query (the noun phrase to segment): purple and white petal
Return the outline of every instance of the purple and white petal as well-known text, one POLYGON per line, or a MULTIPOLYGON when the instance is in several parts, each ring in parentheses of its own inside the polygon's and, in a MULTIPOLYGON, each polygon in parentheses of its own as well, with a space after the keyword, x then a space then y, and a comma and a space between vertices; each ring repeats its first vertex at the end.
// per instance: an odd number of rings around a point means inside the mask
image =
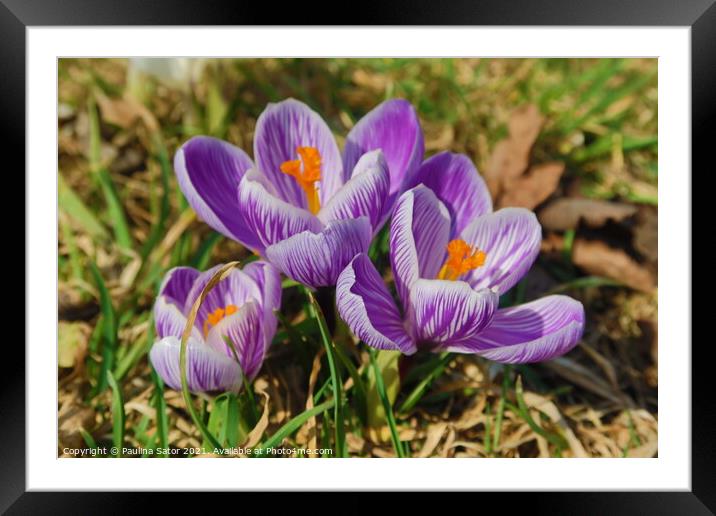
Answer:
POLYGON ((399 350, 406 354, 413 354, 417 349, 415 344, 404 328, 402 317, 383 280, 366 254, 362 253, 355 257, 339 276, 336 287, 336 304, 339 312, 354 334, 370 346, 377 349, 399 350))
POLYGON ((539 254, 541 239, 541 227, 534 213, 522 208, 504 208, 494 213, 484 215, 473 221, 462 233, 461 238, 471 245, 485 252, 486 258, 484 265, 469 272, 462 278, 474 288, 497 288, 500 294, 504 294, 527 273, 539 254))
MULTIPOLYGON (((203 342, 194 338, 190 338, 187 343, 187 381, 189 390, 195 393, 204 392, 229 391, 238 392, 242 384, 242 374, 238 363, 225 355, 212 349, 203 342)), ((155 370, 167 385, 176 390, 181 390, 180 361, 180 339, 174 336, 169 336, 155 342, 149 354, 150 360, 155 370)))
POLYGON ((413 332, 419 341, 442 348, 475 335, 488 325, 499 304, 499 295, 490 289, 474 290, 466 283, 461 281, 433 280, 419 279, 410 288, 410 315, 413 332))
POLYGON ((256 248, 258 241, 252 230, 238 215, 238 205, 236 196, 237 188, 246 171, 253 167, 252 161, 244 151, 226 142, 206 136, 198 136, 190 139, 175 153, 174 166, 179 186, 188 202, 201 219, 218 232, 251 248, 256 248))
MULTIPOLYGON (((169 336, 174 336, 181 337, 185 327, 187 320, 176 304, 170 301, 167 297, 161 295, 156 298, 153 310, 156 334, 160 339, 169 336)), ((192 334, 195 338, 201 339, 201 335, 194 326, 192 334)))
POLYGON ((386 160, 380 150, 369 152, 362 156, 356 165, 351 178, 346 184, 341 187, 321 209, 318 215, 319 219, 325 223, 335 220, 340 220, 356 218, 363 216, 369 217, 374 233, 378 230, 384 221, 383 217, 384 207, 388 200, 390 184, 390 177, 386 160))
POLYGON ((338 276, 355 255, 368 249, 372 234, 370 223, 366 216, 355 219, 333 221, 319 233, 303 232, 266 248, 267 259, 289 277, 312 288, 335 285, 338 276))
POLYGON ((585 319, 584 309, 581 303, 567 296, 554 295, 514 307, 498 310, 487 328, 471 340, 450 348, 451 351, 466 353, 477 353, 491 360, 504 363, 524 363, 548 360, 565 354, 578 344, 583 332, 585 319))
POLYGON ((174 267, 166 273, 159 289, 159 296, 165 296, 171 302, 177 305, 182 312, 188 294, 193 284, 199 275, 199 271, 190 267, 174 267))
POLYGON ((415 176, 412 186, 422 184, 431 189, 445 205, 450 213, 453 224, 452 235, 459 235, 471 221, 484 214, 492 212, 492 200, 484 180, 479 174, 473 163, 466 155, 447 152, 442 152, 431 157, 422 164, 415 176))
POLYGON ((263 317, 262 326, 264 334, 266 349, 271 344, 277 328, 277 319, 274 312, 280 308, 281 302, 282 290, 280 273, 278 269, 272 265, 262 260, 258 260, 248 264, 243 268, 243 272, 248 276, 252 278, 259 288, 261 296, 257 301, 262 305, 263 311, 263 317))
POLYGON ((293 99, 288 99, 278 103, 270 103, 258 118, 254 138, 254 155, 259 169, 274 186, 280 198, 289 203, 299 207, 308 208, 305 194, 293 177, 283 173, 280 168, 282 163, 298 159, 297 147, 316 147, 321 155, 321 177, 319 192, 321 203, 325 203, 346 181, 339 151, 335 139, 326 123, 318 114, 303 103, 293 99))
POLYGON ((406 306, 408 299, 408 292, 412 284, 420 278, 434 278, 438 273, 444 260, 450 232, 450 218, 447 210, 431 190, 421 185, 406 192, 401 196, 393 214, 390 231, 390 254, 391 264, 399 296, 406 306))
POLYGON ((422 160, 424 152, 424 139, 417 113, 411 104, 403 99, 392 99, 382 103, 364 116, 352 129, 347 136, 343 157, 344 170, 351 171, 362 155, 372 150, 381 149, 387 161, 391 177, 390 198, 385 210, 388 214, 395 201, 418 168, 422 160))
MULTIPOLYGON (((203 331, 204 325, 209 314, 219 308, 224 309, 229 305, 233 305, 239 308, 248 301, 261 299, 261 291, 253 278, 238 269, 232 269, 229 275, 216 284, 209 292, 200 306, 195 323, 196 327, 203 331)), ((184 312, 188 314, 194 303, 202 291, 214 275, 225 264, 218 264, 199 275, 187 297, 184 312)))
POLYGON ((251 301, 242 305, 237 312, 224 318, 209 331, 206 341, 209 347, 231 358, 235 358, 234 351, 224 338, 228 338, 233 344, 238 355, 240 365, 246 377, 251 380, 256 376, 263 362, 265 354, 265 344, 262 326, 262 308, 256 303, 251 301))
POLYGON ((263 252, 266 247, 303 231, 319 232, 323 225, 319 219, 307 210, 280 199, 270 193, 270 186, 265 177, 255 171, 249 171, 240 183, 238 190, 238 210, 237 215, 244 219, 247 224, 252 227, 260 243, 259 252, 263 252))

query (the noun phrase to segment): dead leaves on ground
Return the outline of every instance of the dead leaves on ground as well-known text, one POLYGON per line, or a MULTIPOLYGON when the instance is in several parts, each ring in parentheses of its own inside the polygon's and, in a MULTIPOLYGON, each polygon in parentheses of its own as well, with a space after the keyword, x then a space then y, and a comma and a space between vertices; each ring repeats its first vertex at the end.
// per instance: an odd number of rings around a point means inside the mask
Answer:
POLYGON ((513 111, 508 122, 508 137, 497 143, 489 161, 484 176, 487 184, 497 208, 513 206, 533 209, 546 200, 556 189, 564 171, 564 164, 560 162, 550 162, 530 166, 532 148, 541 130, 544 120, 537 107, 531 104, 527 104, 513 111))
POLYGON ((508 123, 508 136, 495 145, 484 176, 496 208, 519 207, 538 210, 539 219, 546 233, 543 251, 562 251, 565 245, 562 232, 572 230, 577 232, 571 250, 572 263, 590 275, 610 278, 631 288, 645 292, 652 292, 657 286, 656 276, 658 255, 657 240, 658 223, 656 208, 629 203, 583 198, 572 189, 564 188, 567 196, 550 200, 560 187, 565 167, 563 162, 532 163, 532 150, 545 121, 535 105, 526 104, 512 111, 508 123))

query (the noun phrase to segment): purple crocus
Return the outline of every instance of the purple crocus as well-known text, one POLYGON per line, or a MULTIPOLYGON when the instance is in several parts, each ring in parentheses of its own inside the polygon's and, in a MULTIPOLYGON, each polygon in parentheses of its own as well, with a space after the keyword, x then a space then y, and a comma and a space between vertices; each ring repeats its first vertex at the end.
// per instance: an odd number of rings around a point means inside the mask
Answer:
POLYGON ((257 120, 254 138, 254 162, 243 150, 223 141, 203 136, 191 138, 175 154, 175 168, 179 184, 188 201, 200 217, 214 229, 266 258, 288 276, 310 287, 334 285, 339 273, 357 253, 366 251, 372 237, 387 219, 398 196, 413 179, 422 159, 424 150, 423 136, 415 110, 406 100, 392 100, 382 103, 360 120, 348 134, 342 156, 331 130, 317 113, 299 101, 288 99, 275 104, 269 104, 257 120))
MULTIPOLYGON (((187 379, 191 392, 238 391, 243 383, 243 374, 251 381, 258 373, 277 328, 277 322, 274 311, 280 307, 281 295, 280 274, 276 268, 263 261, 255 261, 245 266, 242 270, 234 269, 209 292, 200 306, 191 335, 187 342, 187 379), (234 349, 227 342, 227 337, 233 344, 234 349)), ((150 352, 150 359, 156 371, 169 386, 177 390, 182 389, 179 364, 181 336, 187 321, 187 317, 195 301, 212 277, 222 265, 218 265, 204 272, 188 267, 177 267, 167 272, 154 306, 154 314, 157 339, 150 352)))
POLYGON ((584 310, 582 304, 568 296, 552 295, 519 306, 498 309, 499 297, 517 283, 528 271, 540 252, 541 228, 534 213, 520 208, 505 208, 493 213, 491 200, 485 184, 472 163, 466 156, 449 153, 441 153, 429 159, 421 166, 414 179, 415 186, 400 197, 394 212, 390 230, 390 258, 398 296, 402 305, 400 310, 375 267, 364 253, 357 255, 339 276, 336 293, 339 312, 354 333, 367 344, 378 349, 398 350, 406 354, 413 354, 419 349, 478 354, 497 362, 516 363, 542 361, 564 354, 576 345, 582 334, 584 322, 584 310))

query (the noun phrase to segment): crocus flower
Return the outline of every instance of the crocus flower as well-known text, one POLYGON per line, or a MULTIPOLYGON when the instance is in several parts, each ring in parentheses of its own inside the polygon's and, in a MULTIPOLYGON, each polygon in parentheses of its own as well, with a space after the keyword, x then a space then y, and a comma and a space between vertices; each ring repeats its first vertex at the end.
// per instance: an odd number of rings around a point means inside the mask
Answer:
MULTIPOLYGON (((238 391, 242 385, 244 375, 251 381, 258 372, 278 326, 274 311, 280 307, 281 285, 279 272, 268 263, 256 261, 247 265, 241 270, 234 269, 210 291, 201 304, 187 346, 187 379, 191 392, 238 391)), ((154 315, 157 339, 150 352, 150 359, 156 371, 169 386, 177 390, 181 389, 180 360, 180 343, 189 312, 198 296, 221 265, 203 272, 189 267, 178 267, 170 270, 164 279, 154 306, 154 315)))
POLYGON ((367 250, 371 239, 390 213, 398 196, 418 169, 424 152, 423 136, 415 111, 406 100, 393 100, 382 103, 358 122, 348 135, 342 156, 330 129, 318 114, 299 101, 289 99, 275 104, 269 104, 257 120, 254 138, 254 161, 242 150, 230 144, 213 138, 201 136, 190 139, 175 154, 175 169, 179 184, 189 203, 203 220, 217 231, 260 254, 291 278, 311 287, 334 285, 338 275, 356 254, 367 250))
POLYGON ((505 363, 521 363, 545 360, 565 353, 577 344, 583 331, 584 311, 580 303, 567 296, 552 295, 519 306, 498 309, 499 297, 517 283, 528 271, 538 255, 541 241, 541 228, 534 214, 522 208, 506 208, 493 213, 490 196, 482 179, 469 159, 461 155, 442 153, 431 158, 422 165, 414 180, 417 185, 403 194, 397 203, 390 228, 390 256, 393 274, 402 311, 398 308, 379 273, 365 254, 358 254, 340 275, 336 290, 338 311, 354 333, 367 344, 378 349, 398 350, 406 354, 413 354, 419 349, 479 354, 492 360, 505 363))

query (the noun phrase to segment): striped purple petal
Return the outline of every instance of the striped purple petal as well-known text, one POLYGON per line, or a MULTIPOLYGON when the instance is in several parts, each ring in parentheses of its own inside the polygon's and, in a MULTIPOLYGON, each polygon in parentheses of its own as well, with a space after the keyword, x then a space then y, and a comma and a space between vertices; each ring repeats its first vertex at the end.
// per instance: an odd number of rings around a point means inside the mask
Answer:
POLYGON ((253 228, 261 244, 256 250, 262 254, 266 247, 303 231, 309 231, 318 232, 323 226, 319 219, 307 210, 282 200, 271 193, 272 187, 262 175, 255 171, 249 171, 239 185, 238 194, 239 216, 243 218, 249 226, 253 228))
MULTIPOLYGON (((238 392, 242 384, 241 370, 238 363, 225 355, 211 348, 201 341, 190 337, 187 343, 187 379, 189 390, 195 393, 204 392, 229 391, 238 392)), ((153 367, 166 384, 176 390, 181 390, 180 361, 180 339, 175 336, 168 336, 154 343, 149 355, 153 367)))
POLYGON ((336 301, 339 312, 354 334, 370 346, 377 349, 399 350, 406 354, 411 354, 418 350, 404 328, 402 318, 397 307, 378 272, 366 254, 362 253, 355 257, 339 276, 336 287, 336 301))
POLYGON ((434 280, 419 279, 410 288, 410 312, 412 328, 418 340, 441 348, 472 336, 486 327, 498 307, 499 297, 496 292, 489 289, 473 290, 467 283, 460 281, 434 280))
POLYGON ((378 230, 384 221, 383 216, 383 209, 388 199, 390 184, 390 178, 387 163, 381 151, 370 151, 362 156, 356 165, 350 180, 337 191, 320 211, 318 216, 325 224, 333 220, 340 220, 356 218, 363 216, 368 216, 374 233, 378 230))
POLYGON ((370 223, 366 216, 355 219, 334 221, 329 224, 319 233, 303 232, 275 244, 265 249, 268 260, 289 277, 312 288, 335 285, 338 276, 355 255, 368 249, 372 234, 370 223))
POLYGON ((175 154, 174 165, 178 183, 188 202, 201 219, 218 232, 252 249, 256 248, 258 241, 252 230, 238 214, 238 206, 236 194, 239 183, 244 175, 254 164, 244 151, 226 142, 206 136, 198 136, 190 139, 175 154))
POLYGON ((270 264, 261 260, 257 260, 248 264, 243 268, 243 272, 255 282, 261 293, 260 298, 263 309, 263 317, 262 326, 265 339, 265 347, 268 348, 272 341, 277 328, 277 319, 275 313, 281 306, 282 287, 280 273, 277 268, 270 264))
MULTIPOLYGON (((184 330, 187 320, 176 304, 170 301, 169 298, 160 295, 156 298, 153 310, 156 334, 160 339, 169 336, 181 336, 184 330)), ((192 335, 196 338, 201 338, 201 335, 194 326, 192 335)))
POLYGON ((471 245, 485 252, 487 257, 484 265, 469 272, 462 278, 474 288, 497 288, 500 294, 504 294, 527 273, 539 254, 541 239, 541 228, 534 212, 521 208, 505 208, 494 213, 484 215, 473 221, 462 233, 461 238, 471 245))
POLYGON ((254 139, 254 155, 259 169, 274 186, 278 196, 283 200, 298 207, 306 208, 307 204, 304 192, 293 178, 283 173, 280 168, 282 163, 297 159, 297 146, 317 148, 321 156, 321 178, 319 195, 323 205, 346 181, 337 144, 328 126, 318 114, 303 103, 293 99, 288 99, 278 103, 269 103, 257 121, 254 139))
POLYGON ((411 104, 403 99, 393 99, 382 103, 364 116, 352 129, 347 136, 343 157, 344 170, 351 171, 362 155, 372 150, 381 149, 387 161, 391 179, 389 201, 385 211, 389 212, 398 196, 403 191, 406 180, 409 184, 411 176, 418 170, 424 154, 424 139, 417 113, 411 104))
POLYGON ((420 278, 434 278, 438 273, 445 257, 445 249, 449 239, 450 221, 448 211, 431 190, 422 185, 406 192, 401 196, 394 212, 390 230, 390 254, 391 264, 398 293, 405 306, 409 297, 408 292, 413 283, 420 278))
POLYGON ((583 332, 585 319, 584 309, 581 303, 567 296, 553 295, 518 306, 498 310, 487 328, 469 341, 450 348, 451 351, 466 353, 477 353, 491 360, 504 363, 524 363, 548 360, 565 354, 578 344, 583 332))
POLYGON ((459 235, 471 221, 480 216, 492 212, 492 201, 484 180, 479 174, 473 163, 466 155, 447 152, 443 152, 433 156, 425 161, 418 170, 411 186, 422 184, 431 189, 445 205, 450 213, 453 224, 452 235, 459 235))
POLYGON ((209 331, 206 341, 211 348, 231 358, 235 358, 234 351, 224 338, 230 339, 238 356, 241 367, 246 377, 251 380, 256 376, 263 362, 266 349, 262 324, 262 309, 257 303, 249 301, 241 306, 237 312, 224 318, 209 331))
POLYGON ((190 267, 174 267, 166 273, 159 289, 159 296, 165 296, 171 302, 177 305, 182 312, 188 294, 193 284, 199 275, 199 271, 190 267))

